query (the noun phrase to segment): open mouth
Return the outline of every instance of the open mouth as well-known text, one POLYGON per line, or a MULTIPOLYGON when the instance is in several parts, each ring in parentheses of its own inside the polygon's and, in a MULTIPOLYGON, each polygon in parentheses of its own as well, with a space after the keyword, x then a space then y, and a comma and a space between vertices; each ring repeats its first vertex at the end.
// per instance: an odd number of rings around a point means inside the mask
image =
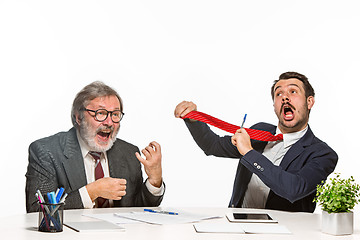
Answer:
POLYGON ((107 142, 109 139, 112 131, 110 130, 101 130, 97 132, 97 135, 99 139, 100 140, 104 142, 107 142))
POLYGON ((290 121, 294 119, 294 114, 293 107, 289 105, 284 105, 283 108, 283 112, 284 118, 285 120, 290 121))

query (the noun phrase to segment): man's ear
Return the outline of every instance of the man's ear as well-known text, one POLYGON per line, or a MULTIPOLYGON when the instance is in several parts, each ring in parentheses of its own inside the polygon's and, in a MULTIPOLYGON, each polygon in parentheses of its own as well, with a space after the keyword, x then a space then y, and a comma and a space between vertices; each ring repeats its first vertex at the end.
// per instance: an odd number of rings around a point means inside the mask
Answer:
POLYGON ((76 122, 80 127, 81 119, 79 115, 79 113, 77 113, 75 114, 76 120, 76 122))
POLYGON ((311 109, 313 106, 315 102, 315 98, 313 96, 309 96, 307 99, 307 102, 308 110, 312 110, 311 109))

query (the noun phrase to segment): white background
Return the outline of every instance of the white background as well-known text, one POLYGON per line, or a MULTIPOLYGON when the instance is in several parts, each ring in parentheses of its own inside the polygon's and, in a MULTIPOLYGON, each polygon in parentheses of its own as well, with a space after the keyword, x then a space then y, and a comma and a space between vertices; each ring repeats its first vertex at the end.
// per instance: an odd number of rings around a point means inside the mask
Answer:
MULTIPOLYGON (((163 150, 163 173, 167 188, 162 206, 195 206, 226 207, 229 201, 238 160, 207 157, 195 144, 182 120, 173 118, 174 107, 182 100, 193 100, 200 110, 234 124, 240 124, 244 114, 248 114, 246 128, 259 121, 276 124, 277 120, 273 111, 270 89, 273 81, 284 71, 297 71, 307 75, 316 92, 316 102, 310 116, 310 125, 315 134, 330 145, 340 155, 336 171, 347 177, 352 175, 360 182, 358 147, 356 136, 360 135, 358 125, 360 46, 359 24, 360 18, 358 1, 266 0, 243 1, 239 0, 125 1, 30 1, 0 0, 0 27, 1 133, 0 216, 25 213, 25 174, 27 165, 28 145, 35 140, 71 128, 70 111, 75 94, 83 87, 92 81, 101 80, 116 89, 123 99, 126 114, 122 122, 119 137, 143 148, 152 140, 159 141, 163 150)), ((226 134, 219 130, 214 130, 221 135, 226 134)))

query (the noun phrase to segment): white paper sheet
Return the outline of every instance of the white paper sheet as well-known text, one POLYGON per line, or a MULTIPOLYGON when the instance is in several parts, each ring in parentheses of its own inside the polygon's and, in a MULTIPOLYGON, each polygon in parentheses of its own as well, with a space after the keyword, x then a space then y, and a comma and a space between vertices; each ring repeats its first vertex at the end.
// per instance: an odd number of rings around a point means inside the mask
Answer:
POLYGON ((239 224, 221 223, 196 223, 193 225, 196 231, 196 232, 203 233, 234 233, 245 234, 245 232, 241 227, 239 224))
POLYGON ((187 223, 196 222, 207 219, 215 218, 219 218, 220 216, 197 214, 185 212, 178 212, 177 211, 178 215, 173 215, 161 213, 155 213, 147 212, 143 211, 145 212, 137 212, 119 213, 115 213, 115 217, 116 216, 120 218, 124 218, 152 224, 176 224, 187 223))
POLYGON ((119 226, 108 222, 106 221, 90 221, 88 222, 65 222, 64 225, 78 232, 84 232, 105 231, 125 231, 125 228, 119 226))
POLYGON ((136 223, 140 223, 137 221, 125 218, 120 218, 114 215, 114 213, 104 213, 102 214, 83 214, 83 216, 87 216, 88 217, 97 219, 109 222, 115 224, 120 225, 125 224, 136 223))
POLYGON ((246 233, 259 234, 292 234, 285 226, 277 224, 261 223, 245 223, 247 224, 239 223, 195 223, 194 226, 195 230, 200 233, 238 233, 242 234, 246 233))
POLYGON ((240 223, 241 226, 246 233, 257 233, 276 234, 293 234, 285 227, 287 226, 277 224, 261 223, 240 223))

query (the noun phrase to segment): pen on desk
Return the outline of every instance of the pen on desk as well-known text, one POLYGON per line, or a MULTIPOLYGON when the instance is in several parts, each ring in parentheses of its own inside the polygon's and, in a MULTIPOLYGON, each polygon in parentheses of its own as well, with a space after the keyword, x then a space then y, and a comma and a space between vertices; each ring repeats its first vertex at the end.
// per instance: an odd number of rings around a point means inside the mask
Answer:
POLYGON ((156 213, 156 211, 151 209, 144 209, 144 211, 149 212, 156 213))
POLYGON ((172 215, 177 215, 179 214, 175 212, 165 211, 159 211, 151 209, 145 209, 143 210, 148 212, 155 213, 167 214, 172 215))
POLYGON ((241 125, 240 129, 242 129, 246 119, 247 115, 248 114, 245 114, 243 120, 242 124, 241 125))
POLYGON ((175 212, 163 211, 159 211, 159 213, 168 214, 173 215, 177 215, 179 214, 175 212))

